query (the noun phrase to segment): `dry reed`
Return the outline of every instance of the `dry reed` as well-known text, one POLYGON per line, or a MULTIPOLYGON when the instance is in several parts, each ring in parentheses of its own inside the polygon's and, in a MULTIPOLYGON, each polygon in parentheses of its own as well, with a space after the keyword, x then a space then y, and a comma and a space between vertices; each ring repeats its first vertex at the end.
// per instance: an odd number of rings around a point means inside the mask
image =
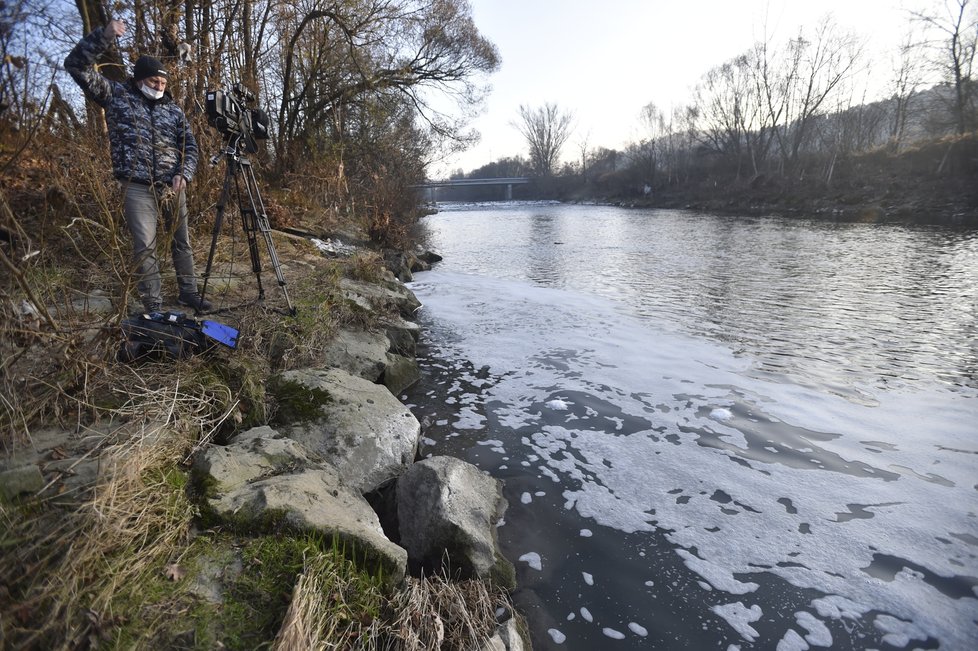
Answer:
POLYGON ((23 647, 67 648, 99 642, 127 613, 118 611, 121 596, 138 605, 141 579, 178 556, 185 543, 195 510, 185 495, 176 465, 195 442, 209 435, 217 421, 204 417, 208 409, 207 399, 186 393, 177 385, 153 390, 143 386, 134 391, 114 416, 125 422, 97 445, 98 472, 95 484, 68 503, 48 497, 19 508, 4 506, 1 513, 6 529, 1 540, 7 556, 0 575, 9 592, 2 596, 16 608, 0 612, 6 636, 23 647))
POLYGON ((497 628, 496 611, 501 608, 511 614, 512 606, 506 593, 478 580, 453 581, 441 576, 415 578, 409 577, 395 593, 384 597, 383 617, 379 618, 365 614, 363 602, 375 603, 380 595, 375 593, 367 595, 355 593, 365 586, 343 573, 325 555, 319 554, 306 561, 305 571, 298 580, 283 624, 275 640, 274 651, 342 649, 405 651, 427 651, 433 649, 448 651, 466 651, 483 648, 497 628))

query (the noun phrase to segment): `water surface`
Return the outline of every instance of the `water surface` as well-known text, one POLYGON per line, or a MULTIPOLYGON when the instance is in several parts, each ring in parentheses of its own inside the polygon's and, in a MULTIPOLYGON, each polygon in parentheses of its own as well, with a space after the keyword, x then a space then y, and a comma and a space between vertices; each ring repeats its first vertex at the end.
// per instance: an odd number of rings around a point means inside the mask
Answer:
POLYGON ((978 233, 972 231, 716 216, 682 212, 553 205, 510 205, 446 211, 427 219, 434 248, 446 257, 434 271, 418 274, 412 286, 423 303, 425 381, 405 396, 425 425, 426 453, 459 455, 505 481, 509 510, 499 531, 501 543, 518 568, 520 605, 528 615, 536 648, 765 648, 978 648, 978 294, 978 233))

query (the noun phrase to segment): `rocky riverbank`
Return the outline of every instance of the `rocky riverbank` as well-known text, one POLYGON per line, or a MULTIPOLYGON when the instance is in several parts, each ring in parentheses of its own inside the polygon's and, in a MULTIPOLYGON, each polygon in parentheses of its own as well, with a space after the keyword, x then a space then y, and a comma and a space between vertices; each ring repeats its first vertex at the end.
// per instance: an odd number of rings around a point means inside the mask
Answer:
MULTIPOLYGON (((462 460, 446 457, 420 458, 421 424, 395 396, 420 377, 414 351, 421 330, 413 319, 421 303, 401 281, 438 258, 432 255, 389 253, 386 261, 392 272, 372 283, 343 277, 338 283, 344 300, 373 316, 374 329, 341 328, 323 352, 320 365, 275 373, 268 378, 264 391, 276 409, 266 424, 241 428, 221 442, 201 442, 185 459, 178 481, 195 513, 192 537, 207 537, 213 547, 193 560, 170 559, 164 570, 171 582, 182 587, 180 602, 219 611, 233 605, 245 577, 264 571, 243 553, 244 541, 261 537, 327 540, 367 576, 379 577, 385 590, 402 590, 418 577, 438 575, 452 581, 479 581, 492 593, 515 588, 515 570, 499 549, 495 529, 506 508, 499 482, 462 460), (232 538, 210 535, 226 531, 232 538)), ((128 422, 85 432, 52 430, 33 433, 32 446, 4 459, 0 468, 2 502, 13 510, 40 498, 87 509, 105 499, 105 489, 140 454, 165 449, 175 426, 166 420, 146 422, 135 416, 128 422)), ((495 624, 478 644, 468 643, 463 647, 498 650, 530 648, 519 618, 506 606, 495 609, 495 624)), ((217 617, 212 624, 197 621, 193 635, 170 630, 165 643, 198 645, 204 638, 239 648, 217 617)), ((404 648, 427 648, 452 618, 433 613, 434 638, 396 632, 390 635, 404 648)), ((112 624, 94 606, 89 610, 101 619, 85 633, 91 639, 111 639, 112 624)))

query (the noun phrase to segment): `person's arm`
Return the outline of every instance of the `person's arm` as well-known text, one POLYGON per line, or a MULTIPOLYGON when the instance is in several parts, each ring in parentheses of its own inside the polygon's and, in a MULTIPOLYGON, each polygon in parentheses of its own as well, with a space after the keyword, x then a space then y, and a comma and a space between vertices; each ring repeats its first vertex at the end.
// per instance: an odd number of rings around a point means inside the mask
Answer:
POLYGON ((115 38, 123 34, 126 28, 124 22, 112 19, 103 29, 95 30, 83 38, 72 50, 64 61, 64 67, 85 93, 97 103, 104 104, 111 96, 111 85, 109 81, 95 70, 94 65, 100 55, 108 48, 115 38))
POLYGON ((190 127, 189 121, 184 116, 183 121, 183 133, 181 134, 179 143, 182 156, 182 161, 180 170, 173 180, 173 189, 178 192, 188 183, 191 181, 196 172, 198 160, 198 147, 190 127), (178 179, 183 180, 178 183, 178 179))

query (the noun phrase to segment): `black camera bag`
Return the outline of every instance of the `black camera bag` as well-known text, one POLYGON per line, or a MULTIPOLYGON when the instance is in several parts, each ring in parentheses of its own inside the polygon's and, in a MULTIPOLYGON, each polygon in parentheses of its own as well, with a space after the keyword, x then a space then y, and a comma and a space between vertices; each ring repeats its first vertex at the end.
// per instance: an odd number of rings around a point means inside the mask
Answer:
POLYGON ((123 321, 121 326, 124 337, 119 353, 119 361, 128 362, 167 359, 185 359, 206 350, 214 345, 204 334, 200 323, 194 319, 185 317, 183 313, 165 312, 133 316, 123 321))

